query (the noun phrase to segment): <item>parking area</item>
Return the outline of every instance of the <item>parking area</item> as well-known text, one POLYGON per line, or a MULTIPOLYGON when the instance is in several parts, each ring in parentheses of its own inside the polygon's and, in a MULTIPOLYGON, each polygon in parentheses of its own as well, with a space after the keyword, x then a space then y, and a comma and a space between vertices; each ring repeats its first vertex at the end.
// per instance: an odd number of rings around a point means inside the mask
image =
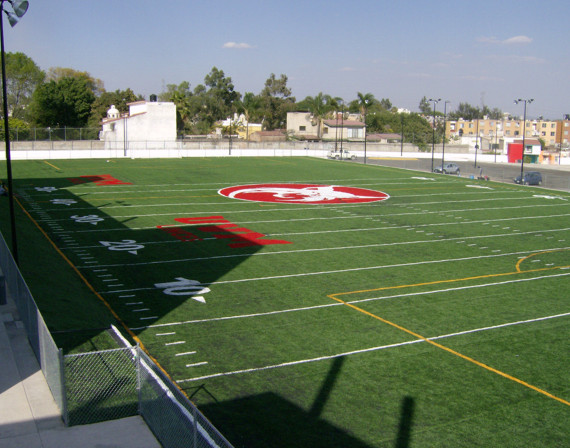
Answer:
MULTIPOLYGON (((460 167, 460 176, 477 178, 481 176, 487 176, 490 180, 515 184, 513 179, 521 174, 521 164, 479 162, 475 165, 474 161, 455 161, 450 157, 449 162, 454 162, 460 167)), ((570 166, 566 165, 549 165, 525 164, 523 167, 524 172, 533 171, 539 171, 542 175, 542 187, 552 189, 564 191, 570 191, 570 166)), ((414 170, 426 172, 431 172, 432 162, 431 158, 389 157, 368 157, 366 163, 414 170)), ((442 166, 441 157, 434 159, 434 168, 442 166)), ((356 162, 364 163, 363 157, 357 157, 356 162)))

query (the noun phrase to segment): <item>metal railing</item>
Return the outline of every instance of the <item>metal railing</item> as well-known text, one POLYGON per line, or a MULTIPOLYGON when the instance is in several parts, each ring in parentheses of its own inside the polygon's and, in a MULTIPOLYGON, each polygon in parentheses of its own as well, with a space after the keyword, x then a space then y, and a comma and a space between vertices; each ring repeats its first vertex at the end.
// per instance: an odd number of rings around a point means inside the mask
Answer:
POLYGON ((0 266, 4 275, 6 286, 17 307, 19 316, 25 328, 30 344, 50 389, 55 401, 63 415, 65 415, 66 401, 63 379, 62 358, 62 350, 57 347, 24 279, 21 274, 14 260, 2 234, 0 232, 0 266))
POLYGON ((26 330, 29 341, 64 421, 68 426, 88 424, 140 414, 162 446, 166 448, 192 447, 197 448, 233 448, 230 444, 149 357, 138 346, 132 347, 113 326, 110 332, 122 348, 93 352, 63 355, 62 349, 58 348, 13 258, 2 234, 0 232, 0 264, 10 296, 16 304, 19 316, 26 330))

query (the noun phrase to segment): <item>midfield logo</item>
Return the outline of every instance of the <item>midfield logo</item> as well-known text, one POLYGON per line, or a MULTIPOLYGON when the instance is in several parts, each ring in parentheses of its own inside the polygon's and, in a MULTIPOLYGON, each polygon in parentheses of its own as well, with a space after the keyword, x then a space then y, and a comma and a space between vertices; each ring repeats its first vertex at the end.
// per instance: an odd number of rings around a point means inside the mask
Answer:
POLYGON ((333 204, 362 203, 380 201, 388 199, 389 195, 383 192, 361 188, 329 185, 303 184, 258 184, 256 185, 245 185, 229 187, 219 190, 218 194, 234 199, 262 202, 308 204, 333 204))

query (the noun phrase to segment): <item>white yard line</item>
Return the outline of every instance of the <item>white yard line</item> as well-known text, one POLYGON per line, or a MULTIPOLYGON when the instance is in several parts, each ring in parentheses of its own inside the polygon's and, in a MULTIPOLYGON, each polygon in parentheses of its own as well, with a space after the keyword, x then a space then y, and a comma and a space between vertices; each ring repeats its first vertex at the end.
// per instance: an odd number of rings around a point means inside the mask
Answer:
MULTIPOLYGON (((326 275, 350 272, 405 267, 432 264, 451 262, 476 260, 480 259, 501 257, 517 255, 527 255, 530 253, 540 252, 546 250, 565 250, 570 249, 570 247, 563 247, 559 248, 540 249, 511 253, 483 255, 479 256, 437 260, 428 260, 416 262, 404 263, 389 265, 382 265, 325 271, 308 272, 302 273, 274 276, 240 279, 214 282, 210 283, 206 283, 203 285, 210 285, 259 281, 271 280, 287 278, 293 278, 318 275, 326 275)), ((146 290, 157 290, 153 287, 137 288, 125 290, 109 291, 98 291, 99 294, 123 293, 146 290)), ((124 266, 124 264, 120 264, 119 266, 124 266)))
MULTIPOLYGON (((308 311, 318 309, 345 305, 343 303, 337 302, 332 302, 326 304, 274 311, 230 316, 202 319, 156 324, 152 324, 144 327, 132 328, 135 331, 151 328, 156 328, 214 322, 239 319, 261 317, 283 314, 293 312, 308 311)), ((463 290, 497 286, 514 283, 524 282, 547 279, 547 278, 568 276, 570 273, 562 273, 522 279, 518 279, 467 286, 425 291, 410 293, 405 293, 348 301, 345 303, 353 304, 390 299, 434 294, 438 294, 463 290)))
MULTIPOLYGON (((560 228, 547 230, 484 235, 471 236, 459 238, 435 239, 386 243, 379 243, 362 245, 304 249, 292 250, 235 254, 206 257, 184 258, 180 259, 164 260, 149 262, 124 263, 116 264, 100 264, 96 267, 136 266, 155 265, 175 263, 180 263, 231 258, 246 258, 260 256, 268 256, 288 254, 292 254, 338 250, 351 250, 378 247, 389 247, 407 245, 442 243, 460 240, 470 240, 496 238, 517 237, 523 235, 528 235, 543 232, 564 232, 570 230, 570 228, 560 228)), ((91 266, 78 266, 79 269, 89 268, 91 266)), ((518 252, 525 253, 530 251, 518 252)))
MULTIPOLYGON (((254 368, 238 370, 233 371, 216 373, 192 378, 177 380, 176 383, 183 383, 219 377, 246 373, 250 373, 279 368, 327 360, 364 353, 419 343, 425 342, 422 338, 399 343, 373 347, 330 355, 270 365, 254 368)), ((503 324, 475 329, 428 338, 430 340, 435 340, 497 329, 511 326, 532 323, 557 318, 569 316, 570 312, 561 314, 520 321, 507 323, 503 324)))
MULTIPOLYGON (((66 207, 65 211, 97 210, 138 208, 161 207, 175 207, 202 206, 223 206, 244 205, 243 202, 235 202, 219 201, 206 203, 198 202, 189 202, 148 204, 96 206, 67 208, 66 207)), ((361 203, 355 205, 351 204, 349 205, 317 204, 306 207, 290 207, 296 204, 288 204, 289 208, 271 209, 271 211, 309 210, 341 208, 362 207, 371 207, 379 205, 375 202, 365 204, 361 203)), ((430 197, 443 195, 452 196, 459 195, 488 194, 494 194, 505 193, 501 191, 485 192, 478 190, 475 192, 441 193, 437 193, 426 195, 399 195, 398 198, 430 197)), ((454 203, 477 202, 511 200, 530 200, 529 195, 522 197, 513 197, 487 198, 467 200, 463 199, 453 200, 446 200, 445 204, 454 203)), ((185 213, 189 215, 219 213, 258 213, 263 210, 257 209, 252 210, 229 210, 212 212, 211 210, 185 213)), ((47 212, 63 211, 64 209, 59 207, 43 209, 47 212)), ((441 204, 441 200, 432 202, 422 202, 417 205, 426 205, 441 204)), ((116 218, 130 217, 134 215, 119 215, 113 217, 116 218)), ((163 215, 172 215, 178 213, 166 213, 163 215)), ((413 204, 396 204, 393 205, 411 205, 413 204)), ((251 206, 257 204, 256 202, 251 202, 251 206)))

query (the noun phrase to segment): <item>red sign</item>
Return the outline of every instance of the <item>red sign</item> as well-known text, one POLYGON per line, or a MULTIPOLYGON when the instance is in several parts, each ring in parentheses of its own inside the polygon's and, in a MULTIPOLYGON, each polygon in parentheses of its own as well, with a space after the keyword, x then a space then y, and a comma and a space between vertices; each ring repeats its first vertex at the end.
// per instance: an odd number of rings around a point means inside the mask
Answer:
POLYGON ((244 185, 229 187, 221 189, 218 193, 229 198, 251 201, 281 203, 310 204, 330 204, 353 203, 362 203, 380 201, 388 199, 389 195, 383 192, 363 188, 327 185, 305 184, 257 184, 255 185, 244 185))

